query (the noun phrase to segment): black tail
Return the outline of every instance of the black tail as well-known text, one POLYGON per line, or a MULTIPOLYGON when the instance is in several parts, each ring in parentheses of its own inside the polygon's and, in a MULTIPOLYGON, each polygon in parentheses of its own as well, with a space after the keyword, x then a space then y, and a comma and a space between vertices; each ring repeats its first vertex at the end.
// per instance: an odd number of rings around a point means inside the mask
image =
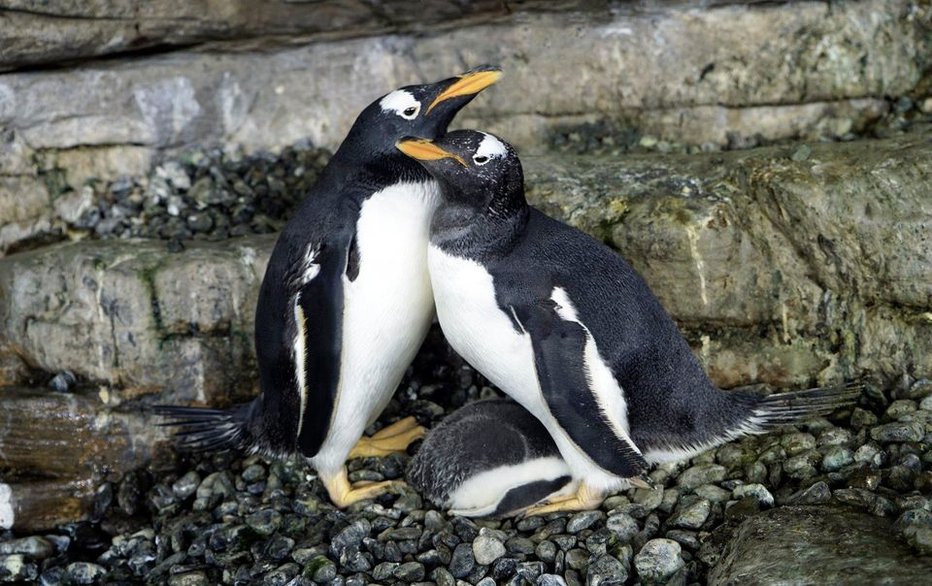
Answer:
POLYGON ((253 403, 249 403, 226 410, 178 406, 160 405, 154 407, 155 414, 166 419, 159 426, 170 426, 179 428, 173 435, 177 445, 182 450, 194 452, 215 452, 232 451, 247 452, 255 447, 255 439, 249 430, 249 422, 251 418, 253 403))
POLYGON ((775 394, 760 398, 752 409, 752 415, 746 423, 749 433, 762 433, 799 422, 809 417, 826 415, 838 408, 851 405, 856 402, 863 389, 863 383, 848 383, 842 386, 826 388, 817 388, 792 392, 775 394))

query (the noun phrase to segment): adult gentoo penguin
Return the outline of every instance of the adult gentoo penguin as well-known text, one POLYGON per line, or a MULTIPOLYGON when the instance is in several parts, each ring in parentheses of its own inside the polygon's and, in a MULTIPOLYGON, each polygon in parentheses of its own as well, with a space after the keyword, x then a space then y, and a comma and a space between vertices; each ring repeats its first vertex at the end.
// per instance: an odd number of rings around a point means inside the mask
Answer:
POLYGON ((576 485, 570 470, 544 426, 523 407, 508 399, 491 399, 468 404, 448 416, 436 427, 428 432, 419 450, 412 459, 406 476, 410 484, 436 505, 449 509, 451 514, 466 516, 505 516, 525 509, 544 499, 560 497, 575 491, 576 485))
POLYGON ((466 360, 538 418, 549 431, 579 484, 575 494, 529 510, 530 514, 597 507, 607 492, 636 483, 651 463, 682 459, 744 434, 761 433, 804 416, 824 412, 851 398, 853 389, 815 390, 763 397, 747 392, 724 392, 713 385, 667 313, 635 270, 612 250, 588 236, 530 207, 525 200, 522 167, 513 148, 494 136, 476 131, 455 131, 436 141, 408 140, 399 143, 399 149, 419 161, 440 182, 441 200, 431 224, 428 264, 440 324, 449 342, 466 360))
POLYGON ((178 435, 186 447, 203 450, 236 449, 275 455, 302 454, 316 470, 332 501, 341 508, 389 489, 390 481, 353 488, 348 480, 344 462, 350 456, 381 455, 402 449, 424 432, 411 417, 360 441, 365 429, 382 412, 425 336, 435 313, 426 264, 429 220, 437 201, 437 185, 421 166, 396 150, 396 141, 409 135, 432 138, 444 133, 457 112, 479 92, 496 82, 502 73, 496 67, 482 67, 437 83, 404 87, 383 96, 364 109, 275 244, 260 290, 256 312, 255 339, 261 393, 253 402, 225 411, 162 406, 158 412, 180 427, 178 435))

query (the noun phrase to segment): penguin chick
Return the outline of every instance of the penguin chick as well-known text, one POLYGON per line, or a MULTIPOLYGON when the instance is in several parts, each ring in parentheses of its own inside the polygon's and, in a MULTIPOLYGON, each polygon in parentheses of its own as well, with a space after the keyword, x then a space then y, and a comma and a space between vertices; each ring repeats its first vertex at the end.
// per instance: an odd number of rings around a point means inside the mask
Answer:
POLYGON ((636 271, 609 247, 527 205, 521 165, 513 148, 494 136, 476 131, 456 131, 434 142, 409 140, 399 143, 399 149, 419 161, 441 184, 441 202, 432 219, 428 263, 440 325, 453 348, 491 381, 536 416, 548 430, 579 483, 576 493, 549 505, 531 508, 530 513, 595 508, 608 492, 633 484, 653 463, 685 459, 736 437, 764 432, 808 416, 827 412, 857 395, 857 389, 814 390, 764 397, 741 391, 726 392, 714 387, 668 314, 636 271))
POLYGON ((162 406, 156 412, 180 428, 177 435, 184 447, 196 450, 234 449, 278 456, 301 454, 317 472, 332 501, 341 508, 394 487, 390 482, 351 487, 344 464, 348 457, 379 455, 401 450, 424 433, 411 417, 360 441, 364 431, 385 407, 426 334, 435 313, 426 265, 429 220, 437 201, 437 184, 420 165, 398 152, 394 144, 407 134, 430 138, 443 134, 454 115, 478 93, 499 79, 499 68, 483 67, 437 83, 403 87, 380 98, 365 108, 276 242, 260 288, 255 321, 255 341, 261 394, 252 402, 226 411, 162 406))
POLYGON ((547 431, 539 421, 518 404, 506 399, 493 399, 468 404, 444 419, 442 423, 430 431, 408 467, 407 478, 409 484, 421 492, 437 506, 450 509, 450 513, 463 516, 506 516, 525 509, 547 498, 557 498, 575 491, 576 487, 570 470, 547 431))

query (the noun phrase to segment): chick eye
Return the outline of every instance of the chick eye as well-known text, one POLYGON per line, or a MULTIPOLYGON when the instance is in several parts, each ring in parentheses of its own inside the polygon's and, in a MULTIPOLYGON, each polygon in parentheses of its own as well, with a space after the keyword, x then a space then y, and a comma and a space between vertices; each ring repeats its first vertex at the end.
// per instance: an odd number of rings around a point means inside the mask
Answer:
POLYGON ((402 111, 400 115, 404 118, 408 120, 412 120, 416 117, 419 112, 420 106, 418 105, 409 106, 402 111))
POLYGON ((473 160, 476 165, 483 165, 488 162, 489 158, 488 156, 482 155, 474 155, 473 160))

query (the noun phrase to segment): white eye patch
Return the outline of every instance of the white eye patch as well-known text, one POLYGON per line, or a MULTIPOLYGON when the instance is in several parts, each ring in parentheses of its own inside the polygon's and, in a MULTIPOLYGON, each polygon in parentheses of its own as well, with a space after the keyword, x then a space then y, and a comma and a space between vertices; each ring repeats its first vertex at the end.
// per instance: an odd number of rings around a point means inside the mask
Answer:
POLYGON ((410 92, 403 90, 397 90, 390 93, 381 99, 379 104, 383 112, 392 112, 407 120, 413 120, 419 113, 421 105, 410 92))
POLYGON ((484 137, 473 156, 473 161, 478 165, 482 165, 486 163, 493 157, 504 157, 507 153, 507 148, 504 143, 497 138, 491 135, 483 133, 484 137))

